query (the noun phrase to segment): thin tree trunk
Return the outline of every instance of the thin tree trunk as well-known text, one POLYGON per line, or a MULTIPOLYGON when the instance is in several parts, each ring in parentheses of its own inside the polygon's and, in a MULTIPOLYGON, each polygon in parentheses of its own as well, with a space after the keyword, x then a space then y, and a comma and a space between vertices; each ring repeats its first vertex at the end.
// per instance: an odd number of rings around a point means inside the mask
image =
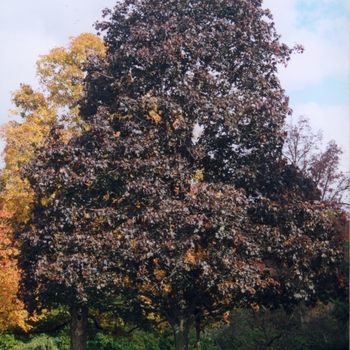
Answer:
POLYGON ((175 344, 175 350, 189 350, 189 341, 188 337, 189 333, 189 320, 185 318, 182 318, 177 320, 177 322, 171 324, 174 332, 175 344))
POLYGON ((71 350, 87 350, 87 332, 88 308, 83 305, 75 305, 70 310, 71 319, 70 330, 70 340, 71 350))

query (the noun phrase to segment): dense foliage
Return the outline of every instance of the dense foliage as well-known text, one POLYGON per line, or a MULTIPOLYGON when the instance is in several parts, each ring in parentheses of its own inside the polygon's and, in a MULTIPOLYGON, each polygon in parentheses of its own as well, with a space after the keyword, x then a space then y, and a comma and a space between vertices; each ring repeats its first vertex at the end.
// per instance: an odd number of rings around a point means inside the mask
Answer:
POLYGON ((87 68, 84 94, 80 102, 80 116, 85 124, 83 132, 66 142, 62 140, 60 127, 52 128, 49 141, 23 173, 35 192, 31 218, 17 236, 22 242, 19 265, 22 270, 20 296, 30 312, 64 304, 70 306, 75 319, 86 320, 87 308, 113 299, 122 292, 125 306, 141 311, 142 315, 167 320, 174 331, 176 349, 187 349, 189 328, 194 322, 200 325, 209 317, 221 314, 235 306, 291 308, 302 301, 310 304, 343 290, 346 285, 338 265, 342 258, 341 237, 335 224, 342 216, 340 209, 321 202, 314 184, 293 166, 287 165, 282 156, 284 119, 289 112, 288 102, 276 76, 276 64, 287 62, 293 50, 279 42, 269 11, 262 9, 260 0, 181 0, 168 2, 127 0, 106 11, 109 20, 96 25, 105 33, 106 57, 91 56, 87 68), (201 129, 201 135, 194 135, 197 127, 201 129))

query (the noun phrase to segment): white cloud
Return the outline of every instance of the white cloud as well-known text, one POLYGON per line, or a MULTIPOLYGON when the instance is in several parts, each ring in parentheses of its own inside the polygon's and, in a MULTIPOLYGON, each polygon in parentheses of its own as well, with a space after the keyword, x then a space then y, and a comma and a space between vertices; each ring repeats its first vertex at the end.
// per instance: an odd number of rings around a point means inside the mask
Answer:
POLYGON ((304 29, 296 32, 295 38, 297 42, 302 44, 305 48, 305 52, 301 55, 294 55, 291 60, 287 68, 279 67, 279 76, 283 87, 288 91, 290 91, 302 89, 309 85, 313 85, 320 84, 323 79, 332 76, 340 78, 348 75, 348 57, 344 51, 344 44, 338 44, 326 38, 318 33, 312 32, 304 29))
POLYGON ((295 0, 282 1, 270 0, 263 0, 263 8, 267 8, 271 10, 277 30, 279 34, 284 34, 289 33, 294 30, 296 23, 298 14, 296 10, 296 5, 297 1, 295 0))
POLYGON ((1 64, 0 71, 2 81, 0 85, 0 101, 2 108, 0 118, 1 122, 8 122, 8 110, 13 107, 10 105, 11 93, 20 87, 20 83, 27 83, 35 87, 37 86, 37 81, 35 78, 35 72, 36 68, 35 63, 38 58, 38 53, 45 53, 55 46, 56 42, 49 37, 43 35, 43 28, 38 24, 34 30, 22 31, 2 31, 0 34, 1 49, 5 57, 1 57, 1 64))
MULTIPOLYGON (((264 6, 270 9, 274 15, 277 32, 282 35, 281 41, 291 46, 297 43, 305 46, 305 52, 301 55, 293 55, 293 56, 287 68, 279 67, 279 75, 282 85, 288 92, 305 88, 306 86, 320 84, 322 80, 328 77, 333 76, 340 78, 349 76, 349 54, 348 50, 349 40, 349 23, 346 15, 337 16, 336 18, 328 18, 327 13, 317 12, 317 16, 312 19, 308 18, 310 22, 301 24, 299 23, 303 13, 297 11, 298 0, 283 1, 264 0, 264 6)), ((325 0, 318 0, 319 8, 323 3, 328 2, 325 0)), ((339 6, 342 1, 337 0, 337 6, 339 6)))

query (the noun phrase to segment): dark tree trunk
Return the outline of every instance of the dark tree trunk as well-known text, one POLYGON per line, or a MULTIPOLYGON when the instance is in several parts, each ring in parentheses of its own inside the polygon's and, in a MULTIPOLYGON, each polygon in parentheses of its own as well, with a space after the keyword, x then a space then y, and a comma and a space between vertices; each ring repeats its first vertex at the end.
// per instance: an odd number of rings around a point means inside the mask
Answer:
POLYGON ((70 310, 71 319, 70 330, 70 338, 71 350, 87 350, 87 331, 88 309, 85 305, 74 305, 70 310))
POLYGON ((181 318, 171 323, 174 332, 175 344, 175 350, 189 350, 189 341, 188 337, 189 333, 189 319, 187 318, 181 318))

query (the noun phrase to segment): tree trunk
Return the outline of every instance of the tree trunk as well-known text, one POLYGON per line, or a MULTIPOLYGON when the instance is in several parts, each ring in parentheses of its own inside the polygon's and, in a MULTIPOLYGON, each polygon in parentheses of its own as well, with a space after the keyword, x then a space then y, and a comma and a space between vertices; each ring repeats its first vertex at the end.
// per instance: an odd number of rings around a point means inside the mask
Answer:
POLYGON ((87 350, 87 330, 88 308, 83 305, 74 305, 70 310, 71 319, 70 330, 70 340, 71 350, 87 350))
POLYGON ((172 323, 172 327, 174 332, 175 344, 175 350, 189 350, 189 341, 188 337, 189 333, 189 319, 185 318, 180 318, 174 323, 172 323))

